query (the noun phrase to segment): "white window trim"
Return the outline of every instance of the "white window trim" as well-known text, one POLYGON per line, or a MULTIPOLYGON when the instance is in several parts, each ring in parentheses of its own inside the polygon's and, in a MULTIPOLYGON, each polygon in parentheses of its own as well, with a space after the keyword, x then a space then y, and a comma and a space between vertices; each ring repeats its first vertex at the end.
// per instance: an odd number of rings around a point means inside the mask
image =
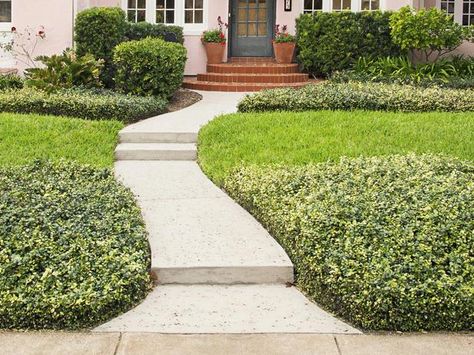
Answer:
MULTIPOLYGON (((361 6, 362 8, 362 1, 360 0, 351 0, 351 11, 355 12, 359 12, 362 11, 361 6)), ((335 12, 332 8, 332 0, 323 0, 322 11, 323 12, 335 12)), ((383 12, 386 7, 385 6, 385 0, 380 0, 380 4, 379 4, 381 12, 382 10, 383 12)), ((304 4, 305 0, 301 0, 303 12, 305 11, 304 4)))
MULTIPOLYGON (((13 37, 11 30, 13 26, 13 12, 14 0, 11 1, 12 11, 12 22, 0 22, 0 39, 3 43, 3 41, 10 41, 13 37)), ((0 58, 0 68, 11 68, 16 67, 16 61, 12 54, 7 52, 2 52, 0 58)))
MULTIPOLYGON (((12 18, 12 22, 0 22, 0 32, 10 32, 13 25, 13 16, 12 18)), ((11 1, 12 11, 12 17, 13 15, 13 0, 11 1)))
MULTIPOLYGON (((463 1, 461 0, 462 1, 457 1, 455 2, 454 19, 457 23, 462 24, 463 10, 463 1)), ((436 7, 439 9, 441 9, 441 0, 436 0, 436 7)))
MULTIPOLYGON (((208 0, 203 0, 203 24, 188 24, 184 23, 184 0, 175 0, 175 14, 174 23, 168 23, 165 25, 175 25, 183 27, 184 35, 201 35, 203 31, 208 29, 208 0)), ((156 0, 146 0, 146 21, 150 23, 156 23, 156 0)), ((121 0, 122 9, 127 12, 128 6, 128 0, 121 0)))

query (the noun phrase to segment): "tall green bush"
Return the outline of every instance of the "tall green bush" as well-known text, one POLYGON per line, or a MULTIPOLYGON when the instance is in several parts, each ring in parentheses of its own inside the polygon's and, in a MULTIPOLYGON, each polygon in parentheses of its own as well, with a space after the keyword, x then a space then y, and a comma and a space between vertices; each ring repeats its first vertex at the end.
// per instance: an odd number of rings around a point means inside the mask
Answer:
POLYGON ((186 57, 186 49, 181 44, 165 42, 164 40, 153 38, 147 38, 139 41, 135 41, 125 42, 117 46, 114 53, 114 63, 117 69, 115 81, 117 89, 122 92, 146 96, 160 96, 168 98, 179 88, 183 80, 186 57))
POLYGON ((331 13, 317 12, 312 15, 304 14, 297 19, 297 35, 298 59, 303 69, 317 76, 327 76, 336 71, 349 68, 361 56, 380 57, 400 55, 400 48, 392 43, 390 35, 390 12, 375 12, 335 12, 331 13))
POLYGON ((127 40, 138 40, 143 39, 147 37, 160 38, 166 41, 179 43, 184 44, 183 28, 179 26, 175 26, 162 24, 152 24, 147 22, 143 22, 135 23, 129 22, 127 27, 126 36, 127 40))
POLYGON ((115 46, 124 41, 127 28, 127 23, 125 13, 122 9, 115 7, 96 7, 82 11, 77 15, 75 27, 75 36, 77 55, 82 56, 88 53, 92 54, 95 58, 104 60, 104 67, 101 73, 101 79, 106 87, 113 87, 114 69, 112 59, 115 46))

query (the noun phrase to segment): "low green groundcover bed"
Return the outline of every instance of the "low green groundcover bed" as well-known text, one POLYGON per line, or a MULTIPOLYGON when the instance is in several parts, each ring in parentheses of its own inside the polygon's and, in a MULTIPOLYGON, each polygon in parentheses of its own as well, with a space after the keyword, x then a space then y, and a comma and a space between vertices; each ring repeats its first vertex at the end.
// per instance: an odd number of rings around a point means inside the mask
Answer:
POLYGON ((293 165, 299 165, 316 162, 337 161, 342 156, 376 156, 393 154, 420 153, 436 153, 447 154, 463 159, 474 160, 474 113, 396 113, 355 111, 351 112, 337 111, 321 111, 317 112, 287 113, 284 112, 237 114, 222 116, 212 121, 201 130, 199 137, 199 161, 206 173, 219 185, 234 167, 241 164, 262 164, 277 163, 293 165))
POLYGON ((22 167, 0 167, 0 328, 13 329, 75 329, 93 326, 127 310, 144 298, 149 289, 150 281, 147 271, 149 267, 150 257, 145 228, 138 208, 130 191, 116 182, 110 170, 94 168, 73 163, 37 161, 33 164, 22 167))
POLYGON ((411 331, 420 330, 473 330, 474 324, 474 164, 432 155, 400 156, 343 159, 336 163, 323 163, 301 167, 273 167, 251 166, 235 171, 226 179, 225 187, 232 197, 254 214, 278 240, 289 254, 296 268, 298 286, 319 303, 358 326, 366 329, 411 331))
POLYGON ((38 158, 45 159, 57 160, 62 158, 101 167, 106 166, 111 166, 113 162, 113 154, 117 141, 118 132, 124 127, 121 122, 111 120, 95 121, 64 117, 53 116, 25 115, 5 113, 0 113, 0 166, 26 164, 38 158))

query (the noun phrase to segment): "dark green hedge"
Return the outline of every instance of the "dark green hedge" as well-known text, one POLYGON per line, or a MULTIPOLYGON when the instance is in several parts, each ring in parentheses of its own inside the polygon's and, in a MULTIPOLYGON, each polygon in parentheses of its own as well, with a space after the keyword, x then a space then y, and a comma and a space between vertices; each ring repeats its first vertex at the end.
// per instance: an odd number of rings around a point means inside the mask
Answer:
POLYGON ((116 181, 112 171, 69 163, 37 162, 28 166, 16 168, 0 168, 0 329, 76 329, 94 326, 126 311, 142 300, 148 292, 150 285, 148 271, 150 263, 150 253, 144 224, 139 210, 130 191, 116 181))
POLYGON ((186 60, 186 50, 183 45, 176 43, 170 43, 157 38, 147 38, 142 40, 125 42, 117 46, 114 53, 114 63, 117 70, 115 79, 116 85, 116 89, 122 92, 131 94, 148 96, 152 95, 168 98, 172 96, 177 89, 181 86, 183 79, 186 60))
POLYGON ((0 75, 0 90, 15 89, 19 89, 23 87, 24 85, 24 79, 19 76, 15 74, 9 74, 5 75, 0 75))
POLYGON ((116 45, 124 41, 127 25, 125 13, 122 9, 115 7, 94 7, 80 12, 76 17, 75 30, 76 53, 80 56, 90 53, 97 59, 104 59, 104 67, 101 73, 101 79, 107 87, 113 87, 114 70, 112 62, 113 51, 116 45))
POLYGON ((53 93, 49 93, 31 88, 25 88, 20 90, 12 90, 0 91, 0 112, 27 113, 48 114, 62 116, 69 116, 86 119, 95 120, 113 119, 128 123, 153 116, 164 112, 166 108, 167 102, 165 99, 156 97, 147 97, 129 96, 104 90, 88 90, 70 89, 59 90, 53 93))
POLYGON ((143 39, 147 37, 158 38, 168 41, 172 42, 172 38, 177 40, 173 42, 184 44, 183 28, 179 26, 175 26, 162 24, 151 24, 146 22, 132 23, 129 21, 125 37, 126 36, 127 40, 138 40, 143 39))
POLYGON ((378 57, 395 56, 400 54, 400 49, 391 42, 389 20, 391 13, 375 11, 371 12, 366 11, 354 13, 345 10, 344 12, 317 12, 312 15, 304 14, 297 19, 297 35, 298 59, 304 70, 317 76, 327 76, 335 71, 349 68, 360 56, 378 57))
POLYGON ((367 110, 413 112, 446 111, 453 111, 457 112, 474 111, 474 89, 460 90, 436 87, 425 88, 406 85, 363 82, 336 83, 328 81, 320 84, 310 85, 301 89, 276 89, 264 91, 248 95, 238 104, 239 112, 291 111, 332 110, 354 110, 358 109, 367 110))
POLYGON ((366 329, 410 331, 427 330, 474 330, 474 164, 431 155, 421 156, 408 155, 378 158, 341 159, 340 163, 329 163, 303 167, 246 167, 237 171, 226 180, 225 187, 232 197, 254 214, 283 246, 296 266, 297 285, 316 301, 356 325, 366 329))

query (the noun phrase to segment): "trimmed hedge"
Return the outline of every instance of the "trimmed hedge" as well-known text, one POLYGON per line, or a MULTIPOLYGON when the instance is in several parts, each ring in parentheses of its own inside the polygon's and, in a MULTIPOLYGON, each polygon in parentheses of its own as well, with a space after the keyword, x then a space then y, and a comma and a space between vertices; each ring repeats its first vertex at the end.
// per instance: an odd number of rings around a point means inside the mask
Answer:
POLYGON ((113 87, 114 68, 112 62, 113 51, 116 45, 124 41, 127 28, 126 16, 124 11, 117 7, 94 7, 80 12, 76 17, 75 28, 76 53, 81 56, 91 53, 96 59, 104 59, 104 67, 101 73, 101 79, 107 87, 113 87))
POLYGON ((126 311, 142 300, 150 289, 149 269, 150 256, 145 227, 139 210, 130 191, 116 181, 111 170, 94 168, 65 162, 37 162, 28 166, 16 168, 0 168, 0 261, 0 329, 76 329, 94 326, 126 311))
POLYGON ((338 163, 327 163, 303 167, 243 167, 226 180, 225 187, 232 197, 254 214, 283 246, 295 264, 298 286, 317 302, 356 325, 366 329, 411 331, 426 330, 474 330, 474 320, 474 165, 446 157, 409 155, 378 158, 343 159, 338 163))
POLYGON ((50 93, 30 88, 26 88, 19 90, 14 90, 0 91, 0 112, 47 114, 61 116, 69 116, 86 119, 95 120, 104 120, 106 119, 117 120, 128 123, 153 116, 164 112, 166 108, 167 102, 165 99, 154 97, 140 97, 124 95, 104 90, 93 90, 65 89, 50 93))
POLYGON ((128 22, 127 26, 127 30, 125 36, 129 40, 138 40, 143 39, 148 37, 159 38, 169 42, 174 42, 178 43, 183 44, 184 42, 183 28, 179 26, 168 25, 164 24, 153 24, 146 22, 140 22, 136 23, 128 22), (176 41, 172 41, 173 38, 176 41))
POLYGON ((395 111, 407 112, 450 111, 458 112, 467 111, 474 111, 474 89, 459 90, 436 87, 424 88, 405 85, 377 83, 351 82, 343 83, 325 82, 320 84, 307 86, 301 89, 274 89, 248 95, 238 104, 239 112, 287 111, 330 110, 353 110, 357 109, 368 110, 395 111))
POLYGON ((363 56, 378 57, 395 56, 400 55, 400 48, 392 43, 390 32, 390 12, 375 11, 371 12, 363 11, 359 12, 342 11, 344 12, 317 12, 313 14, 303 14, 296 20, 297 32, 298 59, 304 70, 317 76, 329 76, 332 72, 350 68, 358 58, 363 56))
POLYGON ((187 59, 185 47, 181 44, 165 42, 166 41, 156 38, 147 38, 142 40, 136 41, 124 42, 116 47, 113 60, 117 70, 115 79, 116 85, 116 89, 124 93, 148 96, 154 95, 168 98, 172 96, 181 85, 183 80, 185 64, 187 59))
POLYGON ((15 89, 19 89, 23 87, 24 85, 24 79, 19 76, 15 74, 9 74, 5 75, 0 75, 0 90, 15 89))

